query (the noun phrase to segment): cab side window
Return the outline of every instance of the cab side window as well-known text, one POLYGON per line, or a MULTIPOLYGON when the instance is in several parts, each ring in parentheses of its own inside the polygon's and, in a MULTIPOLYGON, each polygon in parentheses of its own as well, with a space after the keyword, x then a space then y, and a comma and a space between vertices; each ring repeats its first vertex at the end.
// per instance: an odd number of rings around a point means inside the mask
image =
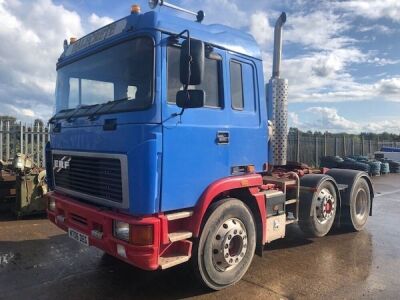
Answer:
POLYGON ((254 80, 254 69, 250 64, 234 60, 230 60, 230 88, 232 108, 235 110, 255 111, 255 102, 256 101, 254 91, 255 91, 254 80))
MULTIPOLYGON (((203 82, 199 85, 195 86, 189 86, 189 89, 199 89, 205 91, 206 97, 205 105, 208 107, 213 107, 217 108, 221 107, 221 95, 220 72, 221 66, 219 61, 207 58, 205 58, 205 65, 203 82)), ((180 81, 180 47, 170 46, 167 49, 167 72, 168 88, 167 99, 168 103, 176 103, 176 95, 178 91, 183 89, 183 86, 180 81)))
POLYGON ((243 84, 242 71, 242 65, 239 63, 231 60, 230 65, 230 82, 231 90, 232 108, 236 109, 237 110, 243 110, 244 106, 243 84))

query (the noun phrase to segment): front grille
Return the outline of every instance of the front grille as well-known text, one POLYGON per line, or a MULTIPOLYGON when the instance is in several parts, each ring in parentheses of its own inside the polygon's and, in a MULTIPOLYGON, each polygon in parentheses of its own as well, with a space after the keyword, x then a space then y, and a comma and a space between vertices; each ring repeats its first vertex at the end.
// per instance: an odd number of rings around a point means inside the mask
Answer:
POLYGON ((102 154, 101 157, 91 153, 78 154, 63 152, 61 153, 53 153, 53 170, 55 187, 73 195, 97 202, 104 203, 117 203, 122 204, 124 200, 124 184, 121 158, 108 157, 109 155, 102 154))

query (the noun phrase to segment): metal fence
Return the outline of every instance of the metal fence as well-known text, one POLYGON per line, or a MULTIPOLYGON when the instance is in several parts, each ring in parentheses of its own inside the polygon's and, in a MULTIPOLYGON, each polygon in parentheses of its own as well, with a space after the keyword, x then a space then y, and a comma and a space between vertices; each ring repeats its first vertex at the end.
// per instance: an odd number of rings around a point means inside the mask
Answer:
MULTIPOLYGON (((288 150, 287 155, 288 161, 296 161, 305 163, 311 166, 318 167, 323 156, 339 156, 358 155, 371 156, 383 146, 400 147, 400 142, 394 142, 366 139, 362 136, 348 135, 345 134, 341 135, 304 133, 304 132, 293 130, 289 133, 288 140, 288 150)), ((44 152, 45 146, 50 137, 49 132, 49 127, 39 123, 30 125, 26 124, 0 120, 0 160, 7 161, 11 159, 18 153, 26 154, 31 157, 35 165, 40 167, 44 167, 45 156, 44 152)))
POLYGON ((372 157, 375 151, 379 151, 383 146, 400 147, 400 142, 395 142, 381 141, 378 139, 373 140, 364 138, 364 136, 346 135, 348 134, 334 135, 328 133, 324 134, 317 134, 292 131, 288 137, 288 161, 295 161, 305 163, 311 166, 318 167, 323 156, 339 156, 343 157, 351 155, 360 155, 372 157))
POLYGON ((39 123, 30 125, 26 124, 0 120, 0 160, 7 161, 14 158, 17 153, 22 153, 31 157, 35 165, 43 168, 45 159, 44 154, 45 145, 49 140, 49 127, 46 126, 39 123))

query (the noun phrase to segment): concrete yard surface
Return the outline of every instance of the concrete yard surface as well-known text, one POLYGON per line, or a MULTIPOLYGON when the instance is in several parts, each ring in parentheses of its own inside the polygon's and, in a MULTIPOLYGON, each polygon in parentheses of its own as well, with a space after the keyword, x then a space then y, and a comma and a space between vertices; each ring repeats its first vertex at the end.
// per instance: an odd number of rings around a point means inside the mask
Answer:
POLYGON ((3 215, 0 220, 0 299, 172 299, 187 298, 212 299, 400 299, 400 175, 389 175, 374 178, 376 194, 373 216, 369 218, 367 227, 364 231, 357 233, 334 232, 323 238, 317 239, 306 239, 296 225, 290 225, 285 239, 273 242, 265 247, 264 258, 256 256, 248 272, 239 283, 222 291, 212 292, 200 288, 194 280, 190 266, 187 264, 163 271, 149 272, 137 269, 106 255, 94 248, 87 248, 78 244, 48 221, 40 218, 16 220, 3 215))

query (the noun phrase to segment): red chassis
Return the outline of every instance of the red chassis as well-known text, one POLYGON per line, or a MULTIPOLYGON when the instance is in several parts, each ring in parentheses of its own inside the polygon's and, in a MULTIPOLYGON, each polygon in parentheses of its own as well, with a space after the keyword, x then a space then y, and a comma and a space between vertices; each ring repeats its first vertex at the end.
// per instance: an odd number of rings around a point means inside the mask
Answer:
POLYGON ((190 256, 192 241, 180 241, 183 243, 172 243, 169 238, 168 233, 178 229, 190 230, 195 238, 199 236, 204 216, 210 204, 216 199, 223 196, 233 190, 244 189, 251 195, 249 201, 254 201, 258 210, 259 216, 262 221, 262 243, 265 237, 265 224, 266 212, 264 195, 260 191, 264 188, 261 174, 248 174, 248 175, 229 177, 218 180, 210 185, 203 194, 191 217, 183 222, 176 223, 169 221, 164 213, 138 217, 119 212, 101 209, 97 207, 79 202, 68 196, 55 192, 51 192, 46 196, 55 200, 55 211, 48 210, 48 218, 60 228, 66 231, 70 228, 88 236, 90 246, 94 246, 128 263, 145 270, 154 270, 160 267, 159 261, 162 256, 172 252, 180 251, 190 256), (113 220, 129 223, 133 228, 143 226, 150 226, 152 234, 151 243, 144 245, 137 245, 115 238, 113 234, 113 220))

